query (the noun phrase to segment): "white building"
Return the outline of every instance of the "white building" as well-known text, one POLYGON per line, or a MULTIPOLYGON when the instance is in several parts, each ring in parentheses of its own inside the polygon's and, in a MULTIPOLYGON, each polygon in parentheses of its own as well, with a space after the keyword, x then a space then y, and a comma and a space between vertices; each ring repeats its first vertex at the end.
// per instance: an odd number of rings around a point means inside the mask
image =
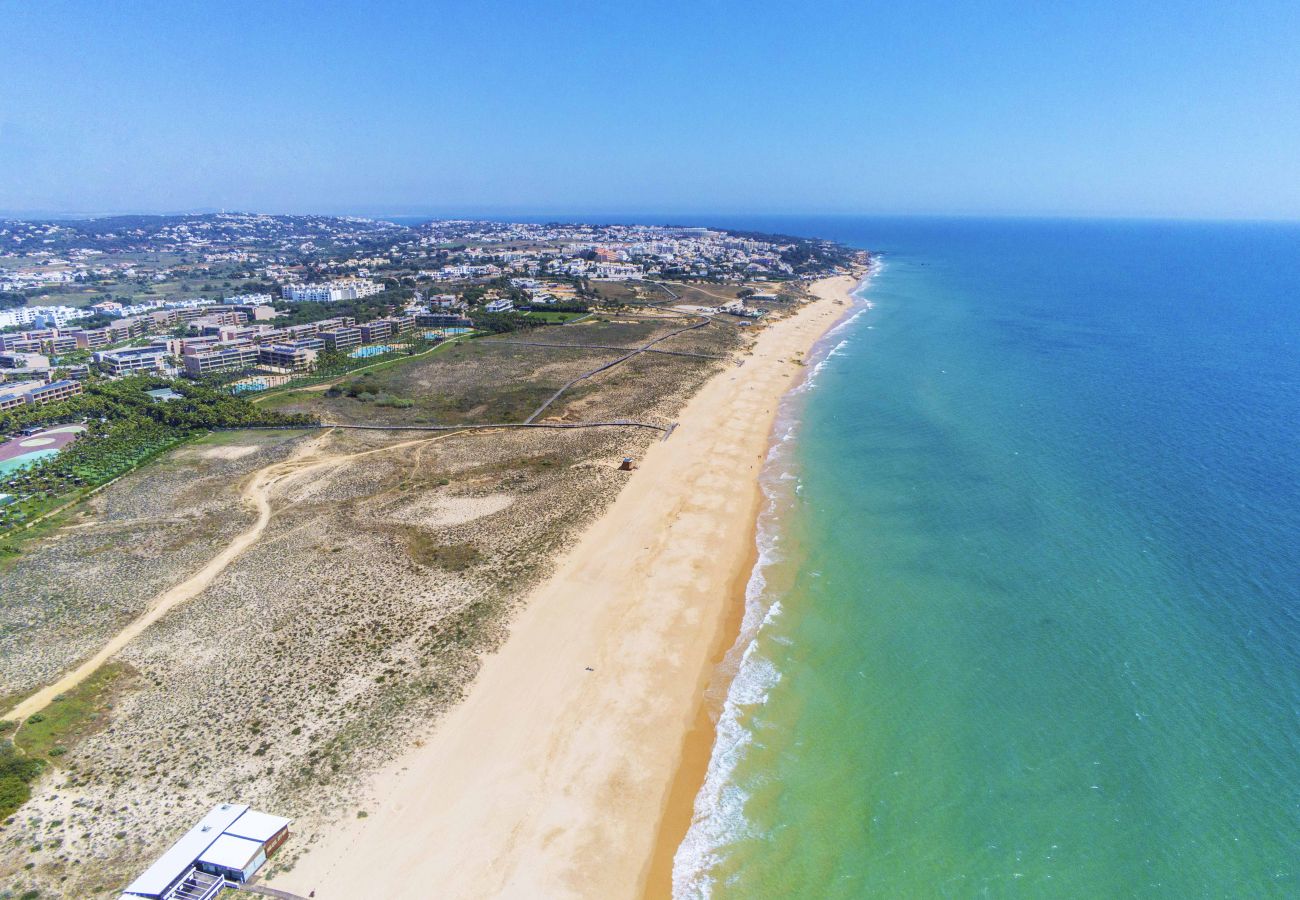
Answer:
POLYGON ((230 884, 242 884, 249 880, 288 837, 291 820, 252 810, 247 806, 227 803, 216 806, 197 824, 166 851, 142 874, 129 885, 121 896, 121 900, 210 900, 230 884))
POLYGON ((333 302, 363 298, 384 291, 384 286, 368 279, 344 279, 335 281, 307 284, 301 282, 282 286, 282 295, 284 299, 296 302, 333 302))
POLYGON ((624 280, 641 278, 643 274, 642 268, 635 264, 596 262, 594 265, 593 274, 595 278, 607 280, 624 280))
POLYGON ((270 306, 274 303, 274 299, 273 295, 264 293, 250 294, 238 295, 224 298, 222 302, 228 305, 270 306))
POLYGON ((34 307, 25 306, 0 311, 0 328, 33 325, 48 327, 61 327, 69 321, 94 315, 90 311, 66 306, 56 306, 34 307))

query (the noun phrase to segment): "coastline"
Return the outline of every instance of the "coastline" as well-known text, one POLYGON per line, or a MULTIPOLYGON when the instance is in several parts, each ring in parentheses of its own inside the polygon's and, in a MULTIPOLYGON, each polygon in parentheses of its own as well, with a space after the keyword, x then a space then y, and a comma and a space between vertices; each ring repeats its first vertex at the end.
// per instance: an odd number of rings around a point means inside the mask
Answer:
POLYGON ((799 361, 849 311, 859 278, 845 275, 814 283, 815 300, 763 330, 740 370, 725 370, 709 380, 684 408, 673 440, 653 446, 614 504, 592 525, 515 619, 508 640, 484 665, 468 695, 430 734, 376 777, 363 819, 334 822, 290 870, 273 878, 273 885, 327 900, 361 895, 424 896, 435 883, 441 896, 519 895, 629 897, 670 891, 674 829, 685 831, 714 737, 703 691, 740 629, 746 587, 756 559, 755 530, 763 496, 759 479, 781 398, 807 374, 799 361))
MULTIPOLYGON (((738 665, 743 651, 739 641, 753 636, 745 624, 750 605, 749 590, 764 563, 759 547, 763 515, 763 502, 772 500, 763 493, 761 468, 755 483, 759 495, 750 526, 750 552, 746 566, 738 570, 729 597, 727 624, 718 637, 709 671, 704 674, 699 691, 692 725, 684 737, 677 768, 664 807, 640 896, 648 900, 673 897, 676 854, 694 823, 696 801, 708 776, 718 735, 718 726, 733 678, 738 674, 728 662, 738 665)), ((811 366, 784 393, 779 402, 783 404, 815 375, 820 362, 812 352, 859 310, 853 304, 853 296, 876 271, 870 267, 838 295, 849 303, 843 314, 828 326, 809 347, 804 358, 811 366)), ((778 445, 779 438, 775 431, 780 422, 775 413, 768 427, 769 434, 767 463, 778 445)))

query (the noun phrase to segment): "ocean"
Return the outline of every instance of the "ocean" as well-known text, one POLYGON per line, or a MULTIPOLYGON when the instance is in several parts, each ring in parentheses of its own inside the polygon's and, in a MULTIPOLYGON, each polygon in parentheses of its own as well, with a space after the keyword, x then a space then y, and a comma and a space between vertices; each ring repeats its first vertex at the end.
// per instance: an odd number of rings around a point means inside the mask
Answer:
POLYGON ((1256 224, 993 220, 747 219, 719 224, 828 237, 880 252, 880 269, 864 288, 857 312, 824 341, 806 384, 787 399, 764 477, 768 498, 744 631, 715 688, 722 715, 706 783, 696 802, 696 820, 675 858, 674 889, 678 898, 1039 897, 1300 897, 1300 226, 1256 224))

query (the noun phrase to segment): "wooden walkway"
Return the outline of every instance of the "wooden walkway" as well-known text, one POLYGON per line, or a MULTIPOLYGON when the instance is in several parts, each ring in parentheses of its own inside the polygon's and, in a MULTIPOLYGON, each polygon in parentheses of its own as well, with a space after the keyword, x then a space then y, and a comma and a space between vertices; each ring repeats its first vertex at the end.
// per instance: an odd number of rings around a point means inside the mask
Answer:
POLYGON ((235 889, 239 891, 255 894, 280 900, 310 900, 302 896, 278 889, 260 885, 244 883, 237 886, 235 889))

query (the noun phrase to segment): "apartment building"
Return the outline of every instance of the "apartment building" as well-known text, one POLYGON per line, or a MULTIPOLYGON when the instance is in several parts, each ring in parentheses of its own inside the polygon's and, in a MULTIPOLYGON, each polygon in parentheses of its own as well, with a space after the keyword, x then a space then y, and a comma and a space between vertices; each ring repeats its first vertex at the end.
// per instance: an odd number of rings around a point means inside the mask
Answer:
POLYGON ((282 295, 284 299, 296 302, 334 302, 364 298, 384 291, 383 286, 370 279, 344 279, 319 283, 296 283, 282 286, 282 295))
POLYGON ((325 348, 335 352, 345 352, 360 346, 362 342, 361 330, 354 326, 342 326, 327 330, 320 330, 317 336, 322 340, 325 348))
POLYGON ((304 371, 314 368, 319 353, 323 345, 319 338, 308 338, 292 343, 273 344, 259 347, 259 364, 287 370, 296 371, 304 371))
POLYGON ((392 323, 383 319, 378 319, 358 326, 361 337, 361 342, 367 344, 374 343, 386 339, 392 335, 393 331, 392 323))
POLYGON ((257 365, 259 358, 259 348, 251 343, 242 343, 231 345, 214 345, 206 349, 194 348, 187 348, 182 358, 186 374, 192 377, 200 377, 204 375, 229 371, 237 371, 257 365))
POLYGON ((466 317, 454 313, 430 312, 418 313, 414 318, 417 326, 437 328, 446 327, 472 327, 472 321, 466 317))
POLYGON ((152 345, 147 347, 127 348, 93 353, 93 360, 110 375, 117 376, 146 371, 158 371, 163 369, 168 350, 165 346, 152 345))
POLYGON ((79 382, 72 380, 61 380, 47 384, 39 385, 26 392, 24 396, 27 403, 34 405, 64 400, 83 392, 83 387, 79 382))
POLYGON ((45 370, 50 367, 49 357, 38 353, 14 351, 0 351, 0 369, 45 370))
POLYGON ((275 298, 270 293, 257 293, 253 294, 246 294, 227 297, 223 299, 223 305, 240 306, 259 306, 272 307, 275 298))

